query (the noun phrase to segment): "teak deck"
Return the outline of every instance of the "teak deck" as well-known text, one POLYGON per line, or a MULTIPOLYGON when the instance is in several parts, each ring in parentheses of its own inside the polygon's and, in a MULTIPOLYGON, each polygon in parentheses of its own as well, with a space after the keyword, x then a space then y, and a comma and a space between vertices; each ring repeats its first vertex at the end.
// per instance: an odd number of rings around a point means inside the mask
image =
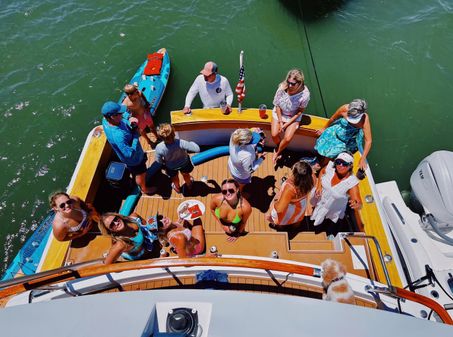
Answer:
MULTIPOLYGON (((158 194, 150 196, 142 195, 134 211, 145 219, 157 213, 165 215, 176 221, 178 217, 176 210, 179 204, 187 199, 195 199, 200 201, 206 206, 206 213, 201 217, 206 234, 206 248, 208 252, 211 246, 216 246, 219 254, 231 254, 270 257, 273 251, 277 252, 279 258, 316 264, 318 265, 328 257, 333 258, 345 264, 348 272, 367 277, 375 278, 374 268, 369 257, 369 248, 365 241, 358 239, 350 240, 353 246, 363 246, 367 256, 362 257, 367 261, 369 269, 365 269, 361 266, 354 268, 351 249, 345 244, 336 248, 334 242, 326 239, 325 233, 303 232, 289 236, 287 232, 277 232, 269 227, 269 223, 265 219, 266 212, 283 176, 288 174, 288 168, 284 167, 274 171, 270 153, 268 157, 255 173, 251 184, 244 189, 253 210, 246 226, 247 235, 240 237, 234 242, 227 241, 227 236, 217 222, 209 208, 212 194, 220 193, 220 183, 230 176, 227 167, 228 156, 215 159, 196 167, 192 174, 195 179, 192 190, 179 194, 171 189, 169 179, 166 175, 159 173, 154 177, 152 182, 158 186, 158 194)), ((109 238, 99 236, 78 248, 72 245, 68 253, 66 261, 72 263, 102 257, 109 249, 111 242, 109 238)), ((143 144, 148 153, 148 166, 154 161, 154 153, 147 144, 143 144)))

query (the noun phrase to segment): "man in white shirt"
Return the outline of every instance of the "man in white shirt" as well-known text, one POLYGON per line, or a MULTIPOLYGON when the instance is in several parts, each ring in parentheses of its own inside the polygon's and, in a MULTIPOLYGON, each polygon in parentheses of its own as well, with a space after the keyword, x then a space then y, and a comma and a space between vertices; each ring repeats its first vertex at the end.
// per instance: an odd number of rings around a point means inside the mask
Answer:
POLYGON ((190 114, 191 110, 190 106, 194 98, 199 94, 204 108, 212 108, 221 106, 222 102, 226 103, 224 110, 224 114, 229 114, 231 111, 231 106, 233 99, 233 93, 230 85, 228 79, 218 73, 218 67, 216 63, 209 61, 205 65, 193 83, 186 96, 184 109, 183 110, 185 114, 190 114))

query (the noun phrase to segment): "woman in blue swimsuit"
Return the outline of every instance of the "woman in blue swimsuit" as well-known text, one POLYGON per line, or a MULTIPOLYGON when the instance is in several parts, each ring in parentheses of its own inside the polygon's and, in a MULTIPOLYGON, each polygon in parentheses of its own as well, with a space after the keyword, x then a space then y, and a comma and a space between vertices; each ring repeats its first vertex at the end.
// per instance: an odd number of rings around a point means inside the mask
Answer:
POLYGON ((104 262, 106 264, 110 264, 116 261, 120 256, 127 260, 136 260, 141 258, 145 254, 144 240, 144 236, 140 228, 144 220, 134 212, 129 217, 121 215, 117 213, 105 213, 101 218, 99 227, 103 235, 108 235, 112 237, 112 245, 104 262))

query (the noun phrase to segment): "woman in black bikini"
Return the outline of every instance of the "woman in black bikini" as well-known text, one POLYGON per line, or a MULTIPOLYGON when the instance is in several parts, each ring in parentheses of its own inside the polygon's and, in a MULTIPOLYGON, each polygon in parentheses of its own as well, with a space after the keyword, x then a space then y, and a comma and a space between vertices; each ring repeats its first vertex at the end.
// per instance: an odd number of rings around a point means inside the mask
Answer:
POLYGON ((52 224, 54 237, 59 241, 69 241, 80 237, 86 234, 93 226, 93 224, 99 220, 99 216, 95 210, 77 197, 71 196, 64 192, 56 192, 50 198, 50 206, 55 212, 55 217, 52 224))

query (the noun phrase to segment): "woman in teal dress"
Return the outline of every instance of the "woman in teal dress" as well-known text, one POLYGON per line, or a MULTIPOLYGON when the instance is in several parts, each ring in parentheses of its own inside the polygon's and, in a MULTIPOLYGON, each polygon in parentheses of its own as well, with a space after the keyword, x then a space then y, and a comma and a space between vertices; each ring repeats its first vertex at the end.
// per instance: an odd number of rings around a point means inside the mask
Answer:
POLYGON ((317 131, 319 137, 315 145, 315 149, 319 154, 325 158, 323 165, 327 164, 327 160, 336 158, 340 153, 348 151, 352 153, 356 152, 358 149, 363 150, 358 166, 360 169, 365 170, 367 166, 366 161, 367 156, 371 148, 372 141, 370 121, 367 112, 367 104, 365 100, 361 99, 354 99, 351 103, 342 105, 328 121, 324 128, 317 131))

